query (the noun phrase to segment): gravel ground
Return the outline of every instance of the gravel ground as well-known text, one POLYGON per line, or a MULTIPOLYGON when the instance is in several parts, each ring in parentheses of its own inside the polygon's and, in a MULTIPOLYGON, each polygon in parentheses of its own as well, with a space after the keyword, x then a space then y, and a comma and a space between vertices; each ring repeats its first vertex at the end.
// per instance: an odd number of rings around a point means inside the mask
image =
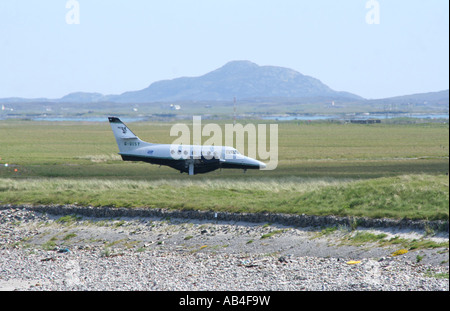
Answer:
POLYGON ((424 237, 425 232, 386 229, 380 230, 338 228, 329 232, 314 228, 295 228, 273 224, 257 224, 219 221, 149 218, 102 218, 50 216, 26 209, 13 208, 0 210, 0 290, 45 291, 88 290, 102 291, 109 290, 178 291, 208 290, 213 291, 375 291, 449 291, 448 248, 410 250, 405 254, 392 257, 392 253, 399 249, 399 245, 381 246, 375 242, 357 243, 351 238, 360 233, 386 234, 386 239, 393 237, 412 240, 448 241, 448 233, 424 237))

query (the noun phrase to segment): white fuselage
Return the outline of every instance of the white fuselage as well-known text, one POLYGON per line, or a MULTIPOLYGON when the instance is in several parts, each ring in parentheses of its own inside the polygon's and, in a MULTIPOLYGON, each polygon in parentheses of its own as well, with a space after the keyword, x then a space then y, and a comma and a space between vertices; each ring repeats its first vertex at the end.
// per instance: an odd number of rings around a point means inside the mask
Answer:
POLYGON ((240 154, 235 148, 224 146, 179 145, 169 144, 155 144, 142 141, 117 118, 111 117, 109 118, 119 149, 119 153, 124 161, 142 161, 154 164, 166 165, 176 169, 182 172, 186 172, 190 175, 209 172, 221 168, 261 169, 267 167, 264 163, 252 158, 240 154))

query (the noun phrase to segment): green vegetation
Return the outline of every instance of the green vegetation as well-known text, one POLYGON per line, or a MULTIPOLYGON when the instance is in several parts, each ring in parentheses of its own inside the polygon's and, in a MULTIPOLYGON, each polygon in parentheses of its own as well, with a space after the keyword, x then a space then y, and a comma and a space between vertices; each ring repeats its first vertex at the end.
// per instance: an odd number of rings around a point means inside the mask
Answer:
POLYGON ((358 233, 350 238, 351 241, 356 244, 360 244, 377 242, 384 239, 384 238, 388 236, 385 234, 375 234, 367 232, 358 232, 358 233))
POLYGON ((432 278, 441 279, 449 279, 449 273, 436 273, 429 271, 428 270, 426 274, 425 272, 425 276, 432 278))
POLYGON ((78 221, 81 220, 82 217, 75 215, 66 215, 61 217, 57 220, 55 221, 61 224, 70 224, 78 221))
MULTIPOLYGON (((260 172, 248 171, 244 176, 240 170, 226 170, 190 177, 169 168, 141 163, 123 162, 117 154, 118 150, 115 140, 108 123, 78 122, 40 122, 7 120, 0 122, 0 163, 9 163, 9 167, 0 167, 0 177, 17 178, 48 177, 126 179, 153 180, 157 179, 200 180, 204 178, 231 179, 244 179, 250 177, 272 177, 276 178, 290 176, 331 178, 371 178, 421 173, 444 174, 448 172, 449 164, 449 131, 448 124, 381 124, 371 125, 343 124, 323 122, 293 122, 279 123, 279 163, 276 170, 260 172)), ((171 143, 176 138, 169 136, 172 123, 146 123, 133 123, 129 126, 143 140, 158 143, 171 143)), ((202 121, 203 126, 214 121, 202 121)), ((218 121, 222 126, 227 121, 218 121)))
POLYGON ((448 242, 444 242, 440 243, 429 240, 424 239, 416 240, 417 239, 412 240, 399 238, 400 237, 396 236, 386 241, 382 241, 384 242, 380 244, 387 245, 398 245, 403 248, 408 250, 423 249, 427 248, 428 249, 446 247, 446 248, 450 247, 448 242))
POLYGON ((272 231, 270 233, 264 234, 261 237, 261 239, 266 239, 274 236, 275 235, 280 234, 284 232, 284 230, 276 230, 272 231))
POLYGON ((387 234, 376 234, 365 232, 357 232, 355 235, 347 237, 343 244, 350 245, 362 245, 366 243, 376 243, 382 246, 390 246, 395 245, 402 248, 395 253, 397 255, 403 254, 409 250, 425 249, 444 248, 448 248, 449 244, 448 242, 435 242, 431 240, 421 239, 404 239, 397 236, 387 239, 387 234))
MULTIPOLYGON (((138 181, 133 180, 75 179, 44 178, 40 179, 3 179, 0 191, 0 201, 4 203, 19 204, 71 204, 101 206, 166 208, 171 209, 228 211, 235 212, 275 212, 297 214, 322 215, 355 216, 421 219, 436 220, 448 220, 449 212, 449 176, 419 175, 404 175, 402 176, 352 181, 331 179, 273 178, 249 179, 233 181, 229 180, 208 179, 188 181, 178 180, 138 181), (190 197, 196 200, 185 200, 190 197)), ((63 216, 61 221, 74 220, 69 216, 63 216)))
MULTIPOLYGON (((370 232, 360 231, 355 232, 346 228, 338 229, 336 226, 323 229, 316 237, 321 238, 329 236, 333 234, 339 229, 338 237, 339 245, 354 246, 361 246, 369 244, 373 244, 382 247, 390 247, 388 246, 399 248, 390 255, 393 256, 397 256, 402 255, 414 250, 427 249, 435 249, 440 248, 445 250, 442 252, 448 252, 449 243, 448 241, 442 242, 438 242, 421 237, 422 238, 416 239, 402 238, 398 236, 390 237, 384 233, 375 234, 370 232)), ((424 256, 418 255, 416 257, 417 262, 422 260, 424 256)))
POLYGON ((76 237, 77 235, 74 233, 69 233, 71 234, 66 234, 68 235, 64 236, 63 240, 66 241, 70 240, 71 239, 76 237))
POLYGON ((56 237, 52 237, 52 238, 43 244, 41 245, 42 249, 47 250, 52 250, 56 247, 56 243, 57 239, 56 237))
MULTIPOLYGON (((108 123, 9 121, 0 121, 0 204, 71 204, 101 206, 136 207, 243 212, 277 212, 297 214, 380 217, 437 220, 449 220, 449 180, 448 175, 449 131, 448 124, 381 124, 371 125, 341 124, 329 122, 288 122, 279 124, 279 164, 275 171, 249 171, 245 174, 240 170, 223 170, 204 175, 188 176, 169 168, 141 163, 122 161, 117 154, 117 146, 108 123)), ((131 123, 132 130, 143 140, 162 143, 172 142, 176 137, 169 137, 170 123, 131 123)))

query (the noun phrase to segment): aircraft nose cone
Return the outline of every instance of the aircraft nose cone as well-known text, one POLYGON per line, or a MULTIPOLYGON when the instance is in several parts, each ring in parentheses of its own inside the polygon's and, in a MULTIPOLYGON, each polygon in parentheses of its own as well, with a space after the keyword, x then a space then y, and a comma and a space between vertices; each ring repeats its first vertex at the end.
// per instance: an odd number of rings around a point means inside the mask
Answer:
POLYGON ((251 158, 246 158, 246 162, 254 167, 259 167, 259 169, 264 169, 266 168, 266 164, 258 160, 251 158))

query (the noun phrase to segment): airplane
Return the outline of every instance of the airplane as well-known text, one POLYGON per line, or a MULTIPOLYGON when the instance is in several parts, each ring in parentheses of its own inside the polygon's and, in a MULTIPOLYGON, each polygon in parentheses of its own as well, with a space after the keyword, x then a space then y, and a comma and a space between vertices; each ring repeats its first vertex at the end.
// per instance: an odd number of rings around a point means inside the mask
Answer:
POLYGON ((141 161, 158 165, 168 166, 179 171, 191 175, 201 174, 211 172, 220 169, 243 169, 245 173, 247 169, 262 169, 266 168, 266 164, 255 159, 242 155, 234 148, 226 146, 177 145, 171 144, 160 144, 145 142, 140 139, 117 117, 108 117, 113 132, 119 149, 119 155, 121 155, 123 161, 141 161))

